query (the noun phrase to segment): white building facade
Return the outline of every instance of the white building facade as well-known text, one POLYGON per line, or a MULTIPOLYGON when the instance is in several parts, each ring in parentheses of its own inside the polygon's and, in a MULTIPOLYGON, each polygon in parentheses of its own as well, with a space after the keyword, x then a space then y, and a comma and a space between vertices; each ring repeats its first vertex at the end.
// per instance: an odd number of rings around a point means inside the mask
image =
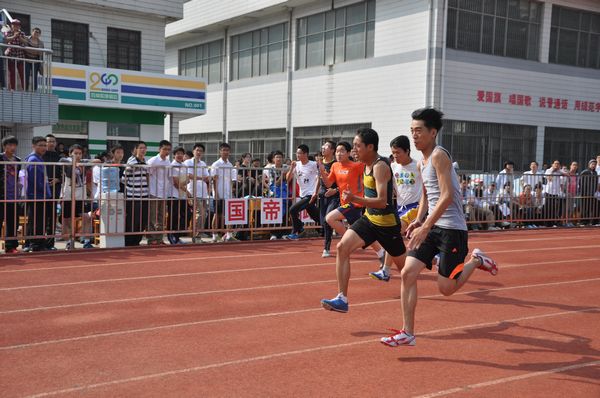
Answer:
POLYGON ((498 171, 505 160, 514 160, 517 170, 524 170, 532 159, 544 163, 553 160, 586 162, 600 151, 600 2, 589 0, 350 0, 228 1, 216 6, 209 0, 193 0, 184 4, 184 19, 167 25, 165 73, 205 77, 210 101, 206 115, 171 123, 184 146, 200 141, 207 145, 207 155, 215 157, 218 143, 227 140, 237 156, 246 151, 261 159, 275 148, 290 154, 298 143, 305 143, 316 153, 324 139, 351 140, 357 127, 370 127, 379 132, 381 153, 388 154, 387 144, 397 135, 409 133, 411 111, 424 106, 434 106, 444 111, 446 122, 439 142, 450 150, 464 171, 498 171))

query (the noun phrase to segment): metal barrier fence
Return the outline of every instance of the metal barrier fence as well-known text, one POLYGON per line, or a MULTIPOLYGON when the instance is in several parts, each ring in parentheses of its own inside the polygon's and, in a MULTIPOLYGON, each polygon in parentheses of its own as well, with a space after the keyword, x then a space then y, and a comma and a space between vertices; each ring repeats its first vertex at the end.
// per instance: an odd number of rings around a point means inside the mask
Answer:
MULTIPOLYGON (((319 228, 319 199, 307 210, 300 211, 310 198, 300 198, 295 180, 286 181, 287 168, 210 168, 199 162, 174 165, 118 164, 86 162, 72 165, 68 158, 56 163, 34 162, 0 162, 0 224, 3 230, 0 238, 7 252, 14 252, 19 244, 29 251, 45 250, 55 247, 56 241, 63 241, 67 249, 95 247, 137 246, 145 238, 148 244, 178 243, 182 241, 200 243, 213 241, 269 239, 281 238, 293 231, 300 232, 305 228, 315 235, 319 228)), ((573 176, 540 174, 534 176, 472 175, 461 178, 461 193, 469 229, 529 228, 548 226, 597 225, 600 221, 600 197, 598 175, 573 176)))
POLYGON ((6 89, 18 91, 39 92, 46 94, 52 93, 52 78, 51 73, 52 55, 52 51, 48 49, 16 45, 4 44, 0 43, 0 89, 6 89))

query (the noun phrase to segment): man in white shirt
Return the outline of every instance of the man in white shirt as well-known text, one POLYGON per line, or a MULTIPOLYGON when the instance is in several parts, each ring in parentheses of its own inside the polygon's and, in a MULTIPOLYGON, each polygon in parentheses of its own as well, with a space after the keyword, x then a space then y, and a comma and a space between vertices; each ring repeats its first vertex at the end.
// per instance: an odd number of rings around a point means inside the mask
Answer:
POLYGON ((521 187, 524 187, 526 185, 531 185, 531 187, 535 187, 539 183, 543 183, 543 173, 539 172, 539 164, 535 161, 530 162, 530 170, 523 173, 523 176, 521 180, 521 187))
MULTIPOLYGON (((226 143, 222 143, 219 147, 220 158, 211 165, 211 174, 213 181, 213 189, 215 204, 215 212, 213 216, 212 225, 213 231, 223 227, 224 215, 225 199, 233 198, 233 190, 232 183, 237 180, 237 171, 229 160, 230 152, 230 145, 226 143)), ((236 240, 230 231, 227 230, 222 240, 227 241, 236 240)), ((212 239, 215 243, 218 239, 218 233, 213 233, 212 239)))
POLYGON ((550 168, 545 171, 545 175, 548 183, 544 187, 544 191, 546 198, 547 210, 544 218, 549 218, 548 226, 556 226, 562 216, 564 192, 563 189, 563 184, 566 180, 562 178, 565 174, 561 170, 561 161, 555 160, 550 168))
MULTIPOLYGON (((166 211, 166 200, 171 196, 170 163, 169 156, 172 147, 170 141, 162 140, 159 144, 159 153, 148 160, 149 170, 149 195, 150 199, 149 208, 149 231, 164 231, 164 223, 166 211)), ((164 244, 162 233, 148 234, 148 245, 154 245, 164 244)))
POLYGON ((299 240, 299 235, 304 232, 303 222, 301 221, 299 216, 301 211, 306 210, 312 219, 318 224, 320 216, 319 212, 315 205, 318 198, 318 194, 320 183, 319 177, 320 173, 316 162, 308 160, 309 149, 307 145, 302 144, 298 146, 296 151, 297 161, 291 163, 291 167, 287 174, 286 178, 289 186, 292 186, 294 178, 299 187, 298 200, 295 204, 290 207, 289 212, 292 219, 293 226, 292 233, 286 237, 292 240, 299 240))
POLYGON ((506 182, 510 182, 512 188, 514 183, 514 162, 510 161, 506 161, 504 164, 503 170, 500 171, 495 181, 498 188, 504 187, 506 182))
POLYGON ((194 217, 195 222, 194 237, 196 243, 203 242, 199 239, 201 232, 205 227, 207 203, 209 195, 209 187, 211 180, 210 174, 207 165, 202 159, 205 152, 205 146, 200 143, 196 143, 193 148, 193 157, 184 161, 184 165, 188 166, 187 170, 188 176, 188 180, 187 189, 189 194, 195 201, 196 213, 194 217))
POLYGON ((188 177, 187 168, 183 161, 185 150, 183 147, 176 147, 173 152, 174 159, 171 164, 171 174, 170 172, 172 186, 169 204, 169 231, 179 231, 168 233, 168 239, 171 244, 182 244, 180 237, 184 235, 181 231, 186 231, 188 227, 188 223, 191 213, 188 209, 188 191, 187 193, 188 177))

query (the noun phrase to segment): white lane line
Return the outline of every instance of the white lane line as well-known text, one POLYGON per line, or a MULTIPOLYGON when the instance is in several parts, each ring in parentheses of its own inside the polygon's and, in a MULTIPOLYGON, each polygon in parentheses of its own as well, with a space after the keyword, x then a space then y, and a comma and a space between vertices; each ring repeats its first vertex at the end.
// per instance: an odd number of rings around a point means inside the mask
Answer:
MULTIPOLYGON (((212 369, 245 364, 310 353, 322 351, 338 349, 379 342, 379 338, 332 345, 321 346, 298 350, 277 353, 234 360, 215 363, 199 366, 143 375, 129 378, 119 379, 98 383, 46 392, 30 395, 29 398, 39 398, 81 391, 91 389, 111 386, 133 382, 142 381, 212 369)), ((598 310, 598 308, 586 309, 543 314, 489 322, 432 330, 421 333, 419 335, 428 335, 452 331, 493 326, 506 322, 516 322, 589 312, 598 310)))
MULTIPOLYGON (((70 286, 104 283, 108 283, 125 281, 142 280, 150 279, 167 278, 187 277, 189 276, 206 274, 215 271, 203 271, 201 272, 173 274, 161 274, 155 275, 134 277, 114 278, 95 280, 49 284, 37 285, 30 285, 10 287, 0 288, 0 292, 28 289, 49 288, 55 287, 70 286)), ((540 248, 517 249, 496 251, 487 251, 486 253, 488 254, 528 252, 537 251, 566 250, 579 249, 600 248, 600 245, 589 245, 587 246, 574 246, 562 247, 540 248)), ((297 266, 301 267, 302 265, 297 266)))
MULTIPOLYGON (((248 291, 257 289, 287 287, 291 287, 306 284, 305 282, 292 284, 263 286, 234 289, 207 291, 179 293, 128 298, 77 303, 52 306, 37 307, 0 311, 0 315, 29 312, 71 308, 77 307, 129 302, 163 299, 194 296, 209 294, 225 293, 235 291, 248 291)), ((537 265, 555 265, 567 263, 583 263, 600 260, 600 258, 584 258, 582 259, 551 261, 539 262, 520 264, 514 264, 502 265, 502 270, 537 265)), ((252 268, 240 270, 230 270, 210 271, 206 273, 222 273, 261 270, 277 270, 289 268, 312 267, 318 267, 329 264, 318 263, 312 264, 291 266, 252 268)), ((331 280, 308 282, 316 284, 332 282, 331 280)), ((359 260, 352 263, 372 262, 369 260, 359 260)), ((350 280, 362 280, 371 278, 353 278, 350 280)))
POLYGON ((414 398, 432 398, 449 395, 460 392, 470 391, 476 389, 502 384, 509 383, 526 379, 554 374, 582 368, 596 366, 600 365, 600 361, 594 361, 582 363, 535 372, 531 372, 519 375, 477 383, 436 392, 417 396, 414 398))
MULTIPOLYGON (((279 316, 292 315, 309 312, 324 311, 321 307, 297 310, 268 313, 205 320, 165 325, 158 326, 101 333, 61 339, 41 341, 39 342, 0 347, 0 351, 33 347, 43 345, 62 343, 92 339, 96 338, 132 334, 134 333, 147 332, 208 324, 213 324, 223 322, 236 321, 279 316)), ((600 281, 600 278, 588 279, 524 285, 489 289, 480 289, 471 291, 455 293, 454 296, 461 295, 466 295, 474 293, 480 293, 540 287, 555 286, 568 284, 585 283, 600 281)), ((354 306, 363 306, 384 304, 398 301, 401 299, 397 298, 369 302, 357 303, 351 304, 354 306)), ((420 296, 419 299, 439 298, 446 297, 440 294, 425 296, 420 296)))
MULTIPOLYGON (((6 270, 0 271, 0 273, 7 273, 28 272, 50 270, 57 270, 79 268, 90 268, 99 267, 116 266, 135 265, 153 263, 178 262, 186 261, 207 260, 254 257, 271 256, 282 256, 281 252, 276 253, 267 253, 245 254, 205 257, 207 256, 197 257, 175 258, 163 258, 159 260, 144 260, 140 261, 136 260, 132 260, 125 262, 113 262, 105 264, 92 264, 84 265, 66 266, 48 267, 44 268, 22 269, 6 270)), ((312 252, 306 251, 298 251, 294 252, 286 252, 283 254, 309 254, 312 252)))
MULTIPOLYGON (((113 266, 126 266, 150 263, 159 263, 167 261, 201 260, 222 259, 244 257, 280 255, 306 253, 310 255, 311 251, 297 252, 256 254, 224 256, 204 257, 196 257, 179 259, 155 260, 134 261, 100 264, 91 264, 37 268, 24 269, 2 270, 0 273, 7 273, 30 272, 67 269, 86 268, 108 267, 113 266)), ((553 238, 510 239, 479 240, 472 238, 470 244, 502 243, 540 241, 546 241, 557 240, 561 241, 570 240, 580 240, 583 238, 589 238, 589 234, 585 234, 581 236, 569 236, 553 238)), ((86 251, 79 253, 75 255, 84 254, 94 254, 94 252, 86 251)), ((66 260, 62 256, 60 259, 56 258, 58 262, 66 260)), ((257 246, 262 243, 253 243, 257 246)), ((29 254, 27 257, 22 259, 31 258, 29 254)), ((150 251, 156 249, 144 249, 150 251)), ((55 257, 57 255, 47 255, 55 257)), ((199 251, 201 246, 198 246, 199 251)), ((116 253, 117 251, 112 252, 116 253)))

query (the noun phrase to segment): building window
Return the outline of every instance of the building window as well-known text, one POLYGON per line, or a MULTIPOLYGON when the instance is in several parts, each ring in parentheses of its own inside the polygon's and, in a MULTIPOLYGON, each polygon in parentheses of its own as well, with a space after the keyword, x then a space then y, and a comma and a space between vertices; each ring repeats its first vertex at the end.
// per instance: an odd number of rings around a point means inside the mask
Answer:
POLYGON ((542 4, 538 2, 529 0, 449 0, 448 7, 447 38, 447 47, 455 49, 532 60, 538 60, 540 29, 542 13, 542 4))
MULTIPOLYGON (((18 19, 21 23, 21 29, 26 35, 30 35, 31 34, 31 30, 30 15, 11 12, 9 10, 9 13, 13 19, 18 19)), ((8 23, 8 21, 5 22, 8 23)))
POLYGON ((300 127, 294 127, 294 148, 301 144, 304 144, 308 146, 310 151, 310 155, 314 155, 315 153, 320 151, 322 144, 327 140, 331 140, 336 142, 343 141, 348 141, 351 145, 358 129, 361 128, 371 128, 371 123, 360 123, 359 124, 333 125, 300 127))
POLYGON ((555 160, 559 160, 564 164, 574 161, 578 162, 580 166, 580 171, 586 168, 589 159, 595 158, 600 152, 600 131, 554 128, 546 127, 544 141, 544 161, 550 163, 555 160))
POLYGON ((141 71, 141 32, 136 31, 107 27, 107 67, 112 68, 141 71))
POLYGON ((219 144, 223 142, 223 136, 221 132, 212 132, 208 133, 179 134, 179 144, 187 150, 191 151, 195 143, 202 143, 206 149, 203 159, 209 166, 219 158, 219 144))
POLYGON ((441 131, 441 145, 449 150, 454 160, 458 162, 461 172, 487 172, 496 173, 502 169, 503 162, 510 160, 515 163, 515 170, 528 170, 529 163, 535 159, 535 150, 537 131, 537 127, 532 126, 486 123, 462 121, 446 120, 441 131))
POLYGON ((220 83, 222 79, 223 49, 223 40, 217 40, 212 42, 192 47, 179 50, 179 75, 199 77, 206 79, 209 84, 216 83, 220 83))
POLYGON ((296 69, 301 69, 323 65, 328 65, 353 60, 374 57, 375 0, 370 0, 348 6, 298 19, 297 26, 297 44, 296 69))
POLYGON ((89 25, 58 20, 51 20, 53 61, 67 63, 83 65, 89 65, 89 25))
POLYGON ((284 72, 287 65, 288 31, 288 23, 280 24, 231 37, 231 80, 235 80, 252 77, 284 72))
POLYGON ((240 159, 242 154, 246 153, 250 153, 253 158, 257 158, 261 160, 261 164, 266 164, 267 155, 273 151, 279 150, 285 153, 286 151, 285 145, 286 141, 286 130, 283 128, 279 129, 254 130, 244 131, 229 131, 229 142, 232 147, 232 156, 234 160, 240 159))
POLYGON ((553 63, 583 67, 600 69, 600 14, 566 8, 557 6, 553 6, 552 11, 549 62, 553 63))

